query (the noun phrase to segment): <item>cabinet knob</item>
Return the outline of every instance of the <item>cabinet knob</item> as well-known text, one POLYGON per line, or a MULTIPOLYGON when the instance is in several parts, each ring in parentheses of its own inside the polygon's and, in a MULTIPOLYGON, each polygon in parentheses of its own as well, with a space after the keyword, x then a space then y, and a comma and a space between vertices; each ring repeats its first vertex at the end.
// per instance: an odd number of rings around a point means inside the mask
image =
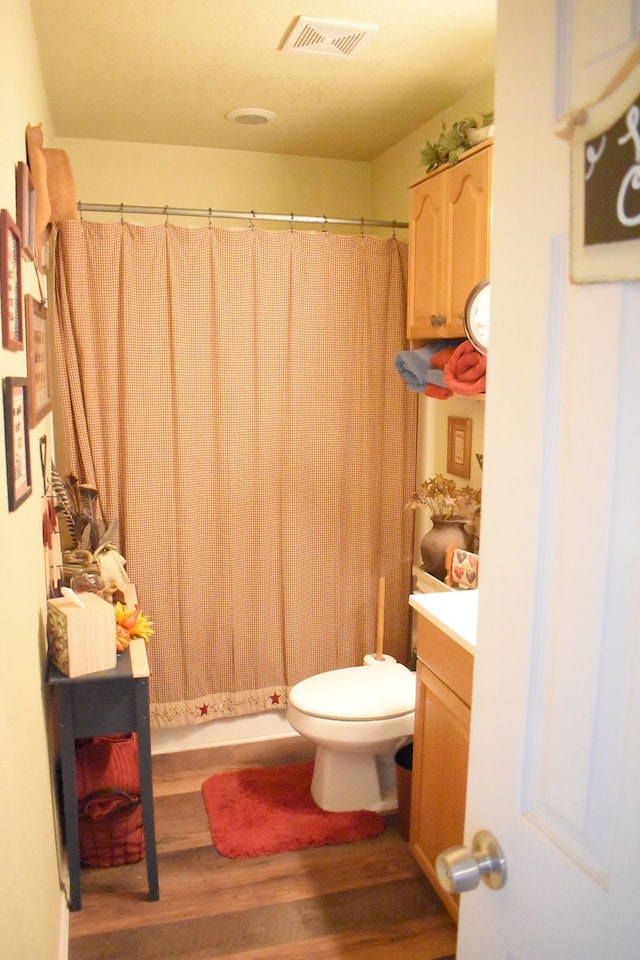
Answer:
POLYGON ((434 326, 442 326, 446 324, 446 319, 443 315, 439 314, 440 315, 431 315, 431 324, 434 326))
POLYGON ((472 847, 459 846, 449 848, 441 853, 436 860, 436 869, 439 882, 448 893, 462 893, 476 888, 481 880, 493 890, 499 889, 505 884, 507 871, 505 857, 496 838, 489 831, 481 830, 473 838, 472 847))

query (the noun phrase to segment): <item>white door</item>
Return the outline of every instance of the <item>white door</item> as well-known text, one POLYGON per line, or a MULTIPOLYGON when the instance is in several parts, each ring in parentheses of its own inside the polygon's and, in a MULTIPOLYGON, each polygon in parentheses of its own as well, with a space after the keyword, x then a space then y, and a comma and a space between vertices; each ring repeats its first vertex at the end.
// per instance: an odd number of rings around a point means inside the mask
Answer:
POLYGON ((638 3, 630 0, 499 0, 492 266, 492 315, 484 455, 482 557, 465 842, 485 828, 498 838, 507 860, 507 885, 495 892, 483 884, 461 896, 458 960, 639 960, 640 948, 640 283, 570 284, 569 279, 570 167, 568 144, 553 133, 560 116, 597 98, 638 42, 638 3))

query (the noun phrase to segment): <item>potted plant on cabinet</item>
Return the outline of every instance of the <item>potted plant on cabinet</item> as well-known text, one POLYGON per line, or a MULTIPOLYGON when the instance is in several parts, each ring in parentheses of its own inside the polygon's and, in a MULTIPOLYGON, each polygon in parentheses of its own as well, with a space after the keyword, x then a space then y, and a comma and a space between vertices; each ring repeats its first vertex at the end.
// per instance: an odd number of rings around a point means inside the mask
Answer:
POLYGON ((421 154, 421 163, 425 165, 428 173, 444 164, 452 165, 458 162, 459 157, 473 146, 490 136, 492 131, 493 113, 482 114, 480 125, 475 118, 468 117, 456 122, 449 128, 442 121, 442 132, 436 142, 427 142, 421 154))

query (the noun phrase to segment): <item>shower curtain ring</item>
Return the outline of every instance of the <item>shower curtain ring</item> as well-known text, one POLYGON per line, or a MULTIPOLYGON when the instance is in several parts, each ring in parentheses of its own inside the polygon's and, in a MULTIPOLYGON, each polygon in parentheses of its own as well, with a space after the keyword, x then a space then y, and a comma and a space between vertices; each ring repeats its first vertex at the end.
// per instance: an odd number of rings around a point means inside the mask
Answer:
POLYGON ((211 229, 212 225, 212 210, 211 206, 208 210, 208 225, 211 229))
POLYGON ((256 211, 252 210, 250 211, 251 215, 249 219, 249 223, 250 229, 253 229, 255 226, 254 220, 255 216, 255 212, 256 211))
POLYGON ((392 233, 392 237, 394 240, 397 239, 396 234, 396 221, 394 218, 393 222, 392 233))
POLYGON ((323 220, 323 230, 322 232, 326 233, 328 229, 328 219, 326 215, 324 215, 323 220))
POLYGON ((83 222, 83 213, 82 202, 78 200, 77 206, 80 216, 79 215, 80 222, 83 222))
POLYGON ((292 212, 290 216, 291 220, 290 221, 290 230, 293 234, 294 228, 294 213, 292 212))
POLYGON ((168 225, 169 220, 169 216, 168 209, 169 211, 168 205, 165 205, 164 209, 165 217, 165 225, 168 225))
POLYGON ((361 236, 364 236, 364 217, 361 217, 361 228, 360 232, 361 236))
POLYGON ((120 222, 124 224, 124 205, 121 201, 120 206, 120 222))

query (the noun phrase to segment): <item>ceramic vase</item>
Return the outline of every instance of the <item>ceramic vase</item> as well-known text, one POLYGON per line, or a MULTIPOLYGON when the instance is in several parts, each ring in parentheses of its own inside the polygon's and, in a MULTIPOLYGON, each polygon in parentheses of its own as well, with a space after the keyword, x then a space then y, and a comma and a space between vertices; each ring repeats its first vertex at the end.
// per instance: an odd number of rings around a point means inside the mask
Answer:
POLYGON ((459 520, 438 520, 432 518, 432 528, 423 536, 420 545, 423 567, 428 573, 437 578, 444 581, 446 573, 445 566, 445 557, 447 549, 451 546, 467 549, 469 537, 465 525, 465 521, 459 520))

